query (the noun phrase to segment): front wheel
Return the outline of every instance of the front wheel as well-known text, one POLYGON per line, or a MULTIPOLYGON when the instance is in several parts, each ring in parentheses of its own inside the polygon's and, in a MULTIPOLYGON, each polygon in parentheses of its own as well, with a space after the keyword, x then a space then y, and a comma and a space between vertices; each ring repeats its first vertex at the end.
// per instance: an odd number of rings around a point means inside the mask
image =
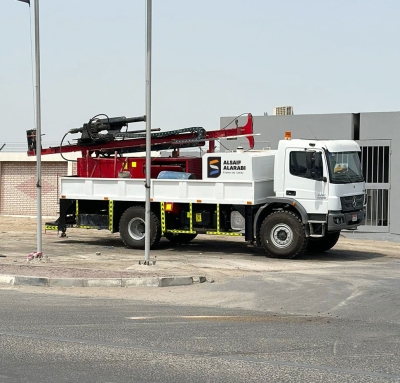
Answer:
POLYGON ((269 257, 278 258, 293 258, 301 254, 305 251, 307 244, 307 239, 304 226, 302 222, 298 216, 292 212, 280 210, 274 212, 265 218, 260 228, 259 237, 261 244, 269 257))
POLYGON ((316 253, 319 252, 324 252, 329 250, 334 246, 335 246, 340 236, 340 231, 336 232, 334 232, 326 234, 325 236, 320 238, 316 238, 310 237, 308 243, 307 247, 307 251, 316 253))
MULTIPOLYGON (((136 249, 145 249, 145 208, 141 206, 134 206, 127 209, 121 216, 119 227, 120 235, 125 245, 128 247, 136 249)), ((155 247, 159 242, 161 235, 160 221, 156 215, 152 212, 150 212, 150 244, 151 248, 155 247)))

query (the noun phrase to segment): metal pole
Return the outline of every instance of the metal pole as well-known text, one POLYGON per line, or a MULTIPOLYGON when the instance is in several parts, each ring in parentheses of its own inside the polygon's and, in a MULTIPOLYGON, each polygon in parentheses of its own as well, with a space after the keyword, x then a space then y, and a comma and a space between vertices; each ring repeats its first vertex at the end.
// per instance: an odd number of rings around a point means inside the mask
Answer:
POLYGON ((150 244, 151 216, 150 212, 151 208, 150 199, 151 159, 151 45, 152 41, 151 37, 152 27, 152 0, 147 0, 147 5, 146 42, 146 182, 145 186, 146 190, 145 203, 145 259, 144 264, 149 265, 150 257, 150 244))
POLYGON ((37 252, 42 254, 42 211, 41 178, 41 107, 40 84, 40 54, 39 31, 39 0, 35 0, 34 14, 35 22, 35 63, 36 75, 35 79, 36 101, 36 146, 37 168, 37 237, 37 252))

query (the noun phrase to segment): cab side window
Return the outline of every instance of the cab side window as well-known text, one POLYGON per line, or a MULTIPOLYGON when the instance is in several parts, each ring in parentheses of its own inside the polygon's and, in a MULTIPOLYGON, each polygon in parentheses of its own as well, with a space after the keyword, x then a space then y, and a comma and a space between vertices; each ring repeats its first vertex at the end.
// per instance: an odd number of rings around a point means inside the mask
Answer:
POLYGON ((314 158, 314 165, 310 159, 310 154, 305 151, 292 151, 290 154, 290 174, 300 177, 312 179, 317 179, 323 176, 323 170, 322 159, 321 155, 316 155, 314 158))
POLYGON ((307 175, 306 151, 294 151, 290 153, 290 174, 301 177, 307 178, 311 178, 311 173, 307 175))

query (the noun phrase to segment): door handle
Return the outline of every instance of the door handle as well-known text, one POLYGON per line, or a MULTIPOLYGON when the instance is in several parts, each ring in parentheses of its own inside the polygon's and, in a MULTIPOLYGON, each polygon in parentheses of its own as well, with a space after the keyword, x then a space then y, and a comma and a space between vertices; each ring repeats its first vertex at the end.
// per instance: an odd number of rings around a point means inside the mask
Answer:
POLYGON ((286 195, 292 196, 296 196, 296 191, 292 190, 287 190, 286 193, 286 195))

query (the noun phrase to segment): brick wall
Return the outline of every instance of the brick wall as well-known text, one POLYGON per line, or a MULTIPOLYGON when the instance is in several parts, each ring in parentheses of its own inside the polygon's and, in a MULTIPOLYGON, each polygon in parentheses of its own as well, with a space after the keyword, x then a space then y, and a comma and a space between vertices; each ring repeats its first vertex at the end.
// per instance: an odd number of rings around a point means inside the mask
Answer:
MULTIPOLYGON (((0 189, 0 214, 9 215, 30 215, 35 216, 37 207, 36 168, 36 163, 32 162, 1 162, 0 189)), ((47 216, 57 216, 59 209, 59 181, 59 177, 67 175, 68 165, 66 162, 42 162, 42 215, 47 216)))

